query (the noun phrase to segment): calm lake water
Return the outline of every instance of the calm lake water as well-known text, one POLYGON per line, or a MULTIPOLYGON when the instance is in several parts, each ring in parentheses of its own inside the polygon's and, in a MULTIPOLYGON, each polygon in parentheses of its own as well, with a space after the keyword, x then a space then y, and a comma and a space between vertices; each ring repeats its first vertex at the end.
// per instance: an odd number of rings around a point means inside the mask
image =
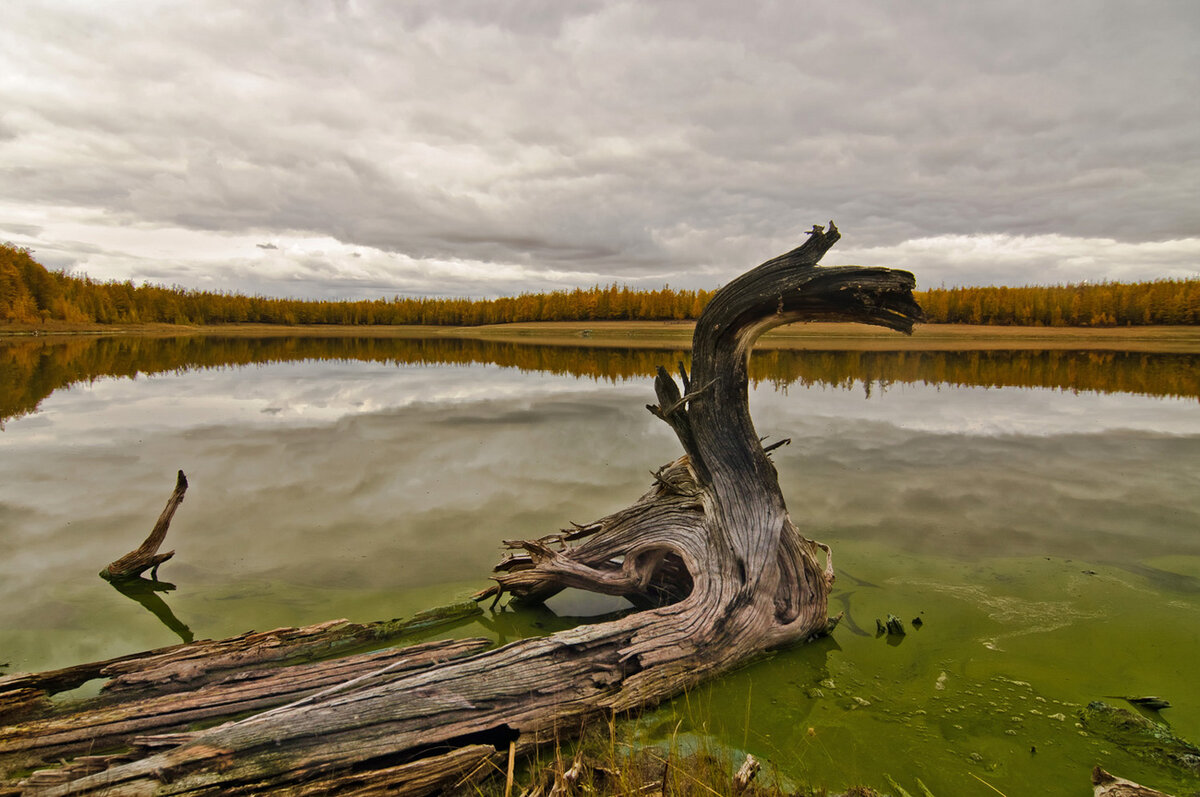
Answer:
MULTIPOLYGON (((1179 793, 1200 791, 1200 783, 1080 731, 1074 714, 1083 703, 1112 696, 1159 695, 1174 703, 1161 714, 1182 737, 1200 742, 1200 362, 1196 355, 1060 352, 766 352, 756 356, 751 406, 760 434, 794 441, 774 454, 791 514, 805 534, 832 545, 839 577, 831 611, 847 613, 832 639, 775 654, 640 718, 637 733, 753 752, 769 760, 782 777, 839 786, 863 783, 950 795, 1089 794, 1088 772, 1097 762, 1125 777, 1179 793), (924 622, 896 644, 875 636, 875 620, 890 613, 924 622)), ((0 661, 8 672, 45 669, 201 638, 344 617, 359 621, 396 617, 462 598, 483 586, 505 538, 534 537, 626 507, 650 485, 650 471, 680 453, 670 429, 647 413, 653 365, 684 359, 682 351, 529 346, 456 340, 120 338, 0 343, 0 661), (158 575, 178 588, 141 605, 95 576, 104 565, 142 542, 173 486, 177 468, 192 482, 166 544, 178 551, 158 575)), ((611 600, 565 593, 540 612, 503 610, 450 632, 506 640, 576 624, 620 607, 611 600)))

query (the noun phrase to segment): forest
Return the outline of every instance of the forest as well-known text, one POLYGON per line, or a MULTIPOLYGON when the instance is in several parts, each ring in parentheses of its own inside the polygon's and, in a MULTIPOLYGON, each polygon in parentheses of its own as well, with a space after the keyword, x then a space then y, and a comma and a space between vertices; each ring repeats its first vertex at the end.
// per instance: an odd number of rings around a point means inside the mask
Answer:
MULTIPOLYGON (((355 301, 318 301, 267 297, 112 281, 102 282, 47 269, 35 260, 29 249, 0 243, 0 325, 38 325, 53 322, 72 324, 123 324, 156 323, 198 325, 246 323, 285 325, 417 325, 470 326, 536 321, 695 320, 715 291, 664 288, 646 291, 615 284, 491 299, 400 297, 355 301)), ((926 323, 1096 327, 1200 324, 1200 278, 1127 283, 1076 284, 1040 287, 968 287, 932 289, 913 293, 926 312, 926 323)))

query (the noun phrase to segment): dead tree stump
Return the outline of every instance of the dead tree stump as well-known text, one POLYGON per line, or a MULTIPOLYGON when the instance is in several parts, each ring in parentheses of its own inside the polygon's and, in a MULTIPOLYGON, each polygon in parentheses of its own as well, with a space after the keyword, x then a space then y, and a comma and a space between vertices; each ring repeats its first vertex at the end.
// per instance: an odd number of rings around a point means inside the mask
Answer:
POLYGON ((570 587, 627 596, 643 609, 620 619, 518 642, 414 673, 354 688, 199 732, 142 745, 155 754, 68 782, 61 793, 147 794, 376 793, 391 788, 408 795, 452 791, 500 765, 510 755, 576 732, 590 717, 656 703, 767 650, 827 632, 827 599, 834 574, 828 546, 805 538, 789 518, 774 469, 749 417, 747 363, 756 338, 771 327, 802 320, 856 321, 909 332, 922 313, 912 298, 913 276, 905 271, 860 267, 819 268, 816 263, 840 236, 831 222, 828 230, 815 226, 805 244, 748 272, 717 293, 695 326, 692 375, 680 368, 678 383, 662 368, 654 384, 659 403, 649 409, 673 428, 686 454, 658 471, 654 485, 633 506, 593 523, 545 538, 507 543, 517 551, 497 567, 492 595, 502 590, 533 601, 570 587))

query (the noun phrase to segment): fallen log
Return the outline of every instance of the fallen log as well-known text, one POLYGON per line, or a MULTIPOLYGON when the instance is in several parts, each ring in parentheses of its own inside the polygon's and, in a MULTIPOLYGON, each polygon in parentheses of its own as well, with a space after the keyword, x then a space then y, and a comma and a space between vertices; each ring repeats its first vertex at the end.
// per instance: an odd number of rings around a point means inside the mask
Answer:
POLYGON ((752 270, 716 293, 697 324, 693 341, 693 373, 679 367, 679 383, 661 367, 654 385, 659 403, 648 408, 676 431, 685 455, 658 470, 652 488, 629 509, 552 537, 507 543, 517 553, 500 562, 494 575, 498 585, 478 596, 499 598, 504 591, 524 600, 540 600, 570 586, 629 598, 644 610, 609 621, 518 642, 378 682, 370 679, 333 693, 191 734, 143 739, 135 760, 89 761, 80 773, 46 786, 43 794, 147 794, 380 793, 389 789, 412 795, 451 791, 535 746, 576 734, 588 719, 661 701, 771 648, 805 640, 830 629, 826 606, 834 571, 829 547, 803 537, 788 515, 775 471, 751 421, 747 401, 749 352, 757 337, 772 327, 799 320, 857 321, 909 332, 922 313, 912 299, 913 276, 905 271, 858 267, 820 268, 816 263, 840 237, 834 225, 814 228, 805 244, 752 270))
POLYGON ((193 726, 286 705, 399 675, 483 650, 492 644, 486 639, 447 640, 376 650, 379 646, 443 630, 476 619, 482 612, 472 600, 419 613, 410 618, 361 624, 338 620, 301 628, 283 628, 265 632, 250 632, 222 640, 205 640, 43 673, 7 676, 0 681, 0 796, 41 793, 73 780, 190 740, 193 726), (50 695, 76 688, 92 678, 109 678, 97 697, 60 705, 50 701, 50 695), (69 765, 4 782, 13 773, 72 758, 69 765), (120 753, 89 755, 95 751, 125 747, 120 753))
POLYGON ((146 691, 160 693, 153 696, 115 701, 93 701, 95 707, 23 722, 0 733, 0 765, 7 770, 30 768, 95 749, 103 750, 130 744, 148 749, 174 746, 191 738, 184 732, 197 723, 270 709, 371 681, 375 683, 482 650, 490 645, 484 638, 426 643, 409 647, 393 648, 312 663, 279 668, 247 668, 181 691, 169 691, 150 683, 146 691), (143 735, 167 732, 174 734, 168 738, 152 736, 140 741, 143 735))
POLYGON ((75 689, 94 679, 107 679, 100 695, 109 697, 121 693, 135 693, 140 697, 187 690, 253 667, 276 667, 325 659, 397 641, 419 633, 446 628, 482 614, 474 603, 467 601, 421 612, 409 618, 359 624, 340 619, 300 628, 280 628, 264 632, 252 631, 222 640, 202 640, 39 673, 19 673, 0 677, 0 697, 32 690, 44 697, 75 689))

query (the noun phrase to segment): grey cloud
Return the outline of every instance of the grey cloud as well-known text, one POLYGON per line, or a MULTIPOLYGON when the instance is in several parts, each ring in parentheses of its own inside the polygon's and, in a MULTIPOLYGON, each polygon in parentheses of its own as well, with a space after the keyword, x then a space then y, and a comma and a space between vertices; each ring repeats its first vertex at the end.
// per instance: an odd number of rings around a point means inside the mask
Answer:
POLYGON ((43 228, 38 225, 24 224, 13 222, 4 222, 0 224, 0 230, 18 235, 36 237, 42 233, 43 228))
POLYGON ((593 0, 586 2, 563 3, 556 0, 518 0, 506 2, 480 3, 469 0, 424 0, 402 4, 374 3, 370 5, 372 14, 394 14, 412 28, 443 22, 454 24, 485 25, 527 35, 542 36, 557 36, 569 20, 598 12, 605 4, 593 0))
POLYGON ((728 276, 794 244, 811 223, 833 217, 860 247, 894 247, 914 238, 998 233, 1149 242, 1200 236, 1200 110, 1191 99, 1200 93, 1200 9, 1183 3, 988 3, 941 9, 861 1, 818 7, 709 3, 474 3, 239 5, 213 2, 146 16, 136 33, 107 11, 74 20, 34 3, 17 3, 16 24, 29 41, 1 33, 17 82, 6 93, 0 176, 8 202, 85 205, 132 224, 167 224, 220 233, 322 236, 420 259, 461 259, 595 273, 626 280, 683 273, 728 276))

